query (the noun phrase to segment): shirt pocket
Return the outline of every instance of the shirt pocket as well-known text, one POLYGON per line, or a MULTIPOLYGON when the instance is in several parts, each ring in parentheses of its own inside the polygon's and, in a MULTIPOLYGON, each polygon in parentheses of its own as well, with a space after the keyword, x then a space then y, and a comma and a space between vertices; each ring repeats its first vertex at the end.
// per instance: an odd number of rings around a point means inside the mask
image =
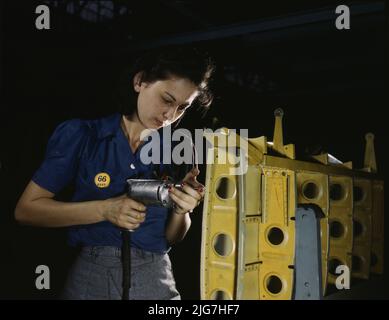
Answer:
POLYGON ((92 200, 96 199, 105 199, 122 195, 127 192, 127 185, 126 178, 118 175, 115 176, 109 175, 106 171, 101 171, 107 175, 105 175, 98 173, 96 174, 92 173, 88 175, 86 180, 83 176, 79 176, 77 180, 77 190, 83 194, 85 198, 92 200), (99 177, 101 178, 105 178, 105 180, 98 181, 99 177), (109 179, 108 181, 107 174, 109 179))

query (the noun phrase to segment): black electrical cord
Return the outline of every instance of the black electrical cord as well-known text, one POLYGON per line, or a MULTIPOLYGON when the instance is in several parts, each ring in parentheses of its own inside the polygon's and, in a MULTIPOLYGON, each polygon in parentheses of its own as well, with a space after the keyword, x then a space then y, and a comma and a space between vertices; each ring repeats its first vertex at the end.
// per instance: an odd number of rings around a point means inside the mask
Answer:
MULTIPOLYGON (((123 291, 122 296, 122 300, 129 300, 129 293, 131 285, 131 234, 132 230, 121 229, 122 239, 122 246, 121 250, 122 264, 123 272, 122 270, 123 278, 122 285, 123 291)), ((190 139, 192 147, 192 168, 198 168, 198 160, 197 155, 196 148, 191 139, 190 139)))
POLYGON ((131 253, 130 249, 131 237, 131 232, 128 230, 123 229, 121 230, 122 238, 122 246, 121 255, 122 259, 123 277, 122 285, 123 291, 122 296, 122 300, 129 300, 129 292, 131 285, 131 253))

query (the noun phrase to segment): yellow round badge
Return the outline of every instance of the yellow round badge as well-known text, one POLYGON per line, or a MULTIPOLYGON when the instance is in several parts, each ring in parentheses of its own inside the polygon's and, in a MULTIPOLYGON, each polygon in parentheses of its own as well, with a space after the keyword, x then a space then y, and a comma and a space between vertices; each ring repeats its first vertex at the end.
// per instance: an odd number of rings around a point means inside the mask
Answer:
POLYGON ((110 182, 110 177, 107 173, 101 172, 96 175, 94 181, 97 187, 100 188, 105 188, 109 186, 110 182))

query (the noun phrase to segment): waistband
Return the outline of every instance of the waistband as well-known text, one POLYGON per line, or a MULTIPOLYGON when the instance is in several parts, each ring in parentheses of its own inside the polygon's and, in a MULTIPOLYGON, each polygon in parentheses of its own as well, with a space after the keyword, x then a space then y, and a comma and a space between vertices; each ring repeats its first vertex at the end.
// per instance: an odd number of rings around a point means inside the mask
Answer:
MULTIPOLYGON (((122 253, 120 248, 112 246, 85 246, 81 248, 81 253, 90 256, 95 256, 116 257, 121 258, 122 253)), ((148 258, 160 258, 166 255, 168 253, 158 253, 147 251, 137 248, 131 247, 131 257, 138 257, 143 259, 148 258)))
MULTIPOLYGON (((80 261, 87 261, 93 263, 102 267, 113 268, 122 267, 121 248, 113 246, 86 246, 81 248, 79 255, 80 261)), ((135 268, 144 266, 149 264, 153 264, 158 265, 163 261, 167 261, 169 263, 170 259, 168 253, 156 253, 142 250, 137 248, 131 247, 131 255, 130 259, 131 263, 131 267, 135 268)))

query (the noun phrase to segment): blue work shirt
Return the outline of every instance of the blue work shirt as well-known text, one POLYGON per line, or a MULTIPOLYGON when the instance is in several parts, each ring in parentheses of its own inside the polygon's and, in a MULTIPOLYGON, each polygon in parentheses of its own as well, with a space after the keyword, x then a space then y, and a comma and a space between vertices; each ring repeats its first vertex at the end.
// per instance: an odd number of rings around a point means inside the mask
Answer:
MULTIPOLYGON (((76 202, 107 199, 124 194, 127 190, 127 179, 134 178, 152 179, 163 174, 172 174, 170 165, 158 164, 143 164, 140 158, 140 150, 148 143, 144 143, 134 154, 132 151, 121 127, 121 114, 114 114, 107 117, 95 120, 89 120, 73 119, 60 124, 55 130, 48 143, 45 158, 39 169, 34 174, 32 180, 41 187, 55 194, 59 192, 67 185, 74 183, 75 191, 71 201, 76 202)), ((165 236, 165 227, 168 214, 168 209, 161 207, 147 207, 145 220, 131 235, 131 245, 144 250, 159 253, 165 253, 170 249, 165 236)), ((106 220, 95 224, 72 226, 69 230, 69 244, 73 246, 112 246, 121 247, 122 243, 120 228, 106 220)), ((164 147, 162 143, 160 153, 167 152, 164 147)))

